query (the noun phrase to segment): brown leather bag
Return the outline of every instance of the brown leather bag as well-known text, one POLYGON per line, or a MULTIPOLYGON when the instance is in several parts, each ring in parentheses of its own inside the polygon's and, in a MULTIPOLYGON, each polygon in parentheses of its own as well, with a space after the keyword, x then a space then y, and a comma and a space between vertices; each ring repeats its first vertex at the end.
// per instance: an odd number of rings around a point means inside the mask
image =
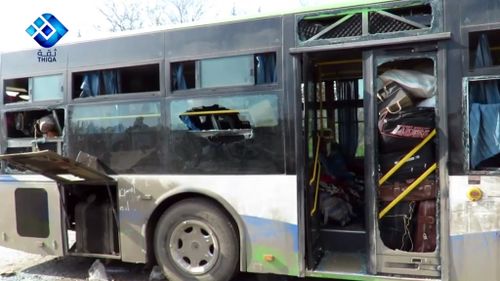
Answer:
MULTIPOLYGON (((402 200, 407 201, 418 201, 435 199, 437 192, 437 185, 435 180, 431 179, 426 179, 409 194, 402 200)), ((392 201, 408 187, 415 179, 409 179, 405 181, 398 181, 391 183, 386 183, 378 188, 378 196, 379 200, 388 202, 392 201)))
POLYGON ((417 219, 416 228, 414 234, 414 252, 431 252, 435 251, 436 247, 437 232, 436 229, 436 200, 427 200, 425 201, 420 201, 418 207, 417 219))

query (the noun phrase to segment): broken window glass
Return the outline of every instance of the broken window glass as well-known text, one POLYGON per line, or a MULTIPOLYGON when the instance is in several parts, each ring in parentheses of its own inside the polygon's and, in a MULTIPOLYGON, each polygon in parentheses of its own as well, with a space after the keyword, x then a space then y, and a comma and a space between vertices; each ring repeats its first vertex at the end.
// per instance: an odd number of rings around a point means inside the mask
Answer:
POLYGON ((213 173, 217 174, 256 173, 282 173, 284 167, 282 126, 279 116, 277 94, 253 94, 236 96, 185 99, 172 101, 170 105, 170 126, 168 154, 169 164, 173 172, 184 173, 213 173))

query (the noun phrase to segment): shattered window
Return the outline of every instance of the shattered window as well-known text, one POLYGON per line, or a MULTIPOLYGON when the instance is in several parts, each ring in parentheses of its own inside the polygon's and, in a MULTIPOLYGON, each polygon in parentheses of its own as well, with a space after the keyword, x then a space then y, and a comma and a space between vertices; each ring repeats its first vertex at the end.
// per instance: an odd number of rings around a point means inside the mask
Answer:
POLYGON ((191 173, 281 173, 283 169, 283 144, 282 127, 279 116, 278 105, 278 94, 255 94, 249 95, 185 99, 172 101, 170 105, 170 127, 168 155, 170 165, 174 172, 191 173))

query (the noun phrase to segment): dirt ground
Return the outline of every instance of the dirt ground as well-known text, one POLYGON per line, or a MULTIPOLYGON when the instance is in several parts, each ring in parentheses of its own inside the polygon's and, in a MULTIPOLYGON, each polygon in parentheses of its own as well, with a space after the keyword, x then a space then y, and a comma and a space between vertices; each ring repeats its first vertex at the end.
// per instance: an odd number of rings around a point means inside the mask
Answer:
MULTIPOLYGON (((38 256, 0 247, 0 281, 76 281, 87 280, 88 276, 88 271, 95 259, 90 258, 70 257, 59 258, 38 256)), ((110 281, 148 281, 152 269, 143 265, 132 264, 115 261, 108 262, 103 261, 108 276, 110 281)), ((299 279, 280 276, 245 274, 240 274, 233 279, 233 281, 305 281, 309 279, 299 279)), ((319 279, 310 279, 311 280, 320 281, 319 279)))

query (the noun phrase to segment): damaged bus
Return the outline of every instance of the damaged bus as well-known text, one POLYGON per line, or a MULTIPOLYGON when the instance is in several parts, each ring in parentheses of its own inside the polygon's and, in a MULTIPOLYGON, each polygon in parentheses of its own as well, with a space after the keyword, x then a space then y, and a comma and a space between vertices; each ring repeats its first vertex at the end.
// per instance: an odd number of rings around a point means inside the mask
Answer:
POLYGON ((412 0, 394 1, 372 0, 333 4, 322 9, 128 35, 58 46, 50 55, 58 58, 50 63, 38 63, 36 49, 1 54, 1 104, 0 246, 46 255, 95 257, 135 263, 158 263, 169 280, 230 280, 237 271, 347 280, 500 280, 498 268, 500 243, 500 6, 495 0, 412 0))

